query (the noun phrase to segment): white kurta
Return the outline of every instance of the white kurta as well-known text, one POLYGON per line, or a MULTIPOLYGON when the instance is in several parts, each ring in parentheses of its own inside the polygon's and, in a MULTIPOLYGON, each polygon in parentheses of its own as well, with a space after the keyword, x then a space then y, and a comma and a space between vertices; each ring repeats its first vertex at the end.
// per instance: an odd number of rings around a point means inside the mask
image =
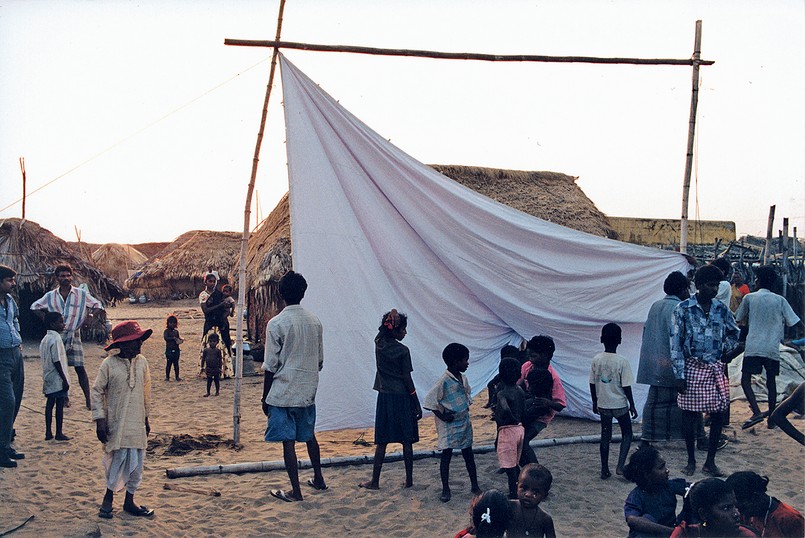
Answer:
POLYGON ((145 356, 139 355, 130 360, 113 355, 103 360, 91 391, 92 419, 107 418, 109 433, 107 442, 104 446, 106 452, 112 452, 121 448, 130 448, 145 449, 147 445, 147 437, 145 429, 145 419, 149 413, 151 382, 149 366, 145 356))

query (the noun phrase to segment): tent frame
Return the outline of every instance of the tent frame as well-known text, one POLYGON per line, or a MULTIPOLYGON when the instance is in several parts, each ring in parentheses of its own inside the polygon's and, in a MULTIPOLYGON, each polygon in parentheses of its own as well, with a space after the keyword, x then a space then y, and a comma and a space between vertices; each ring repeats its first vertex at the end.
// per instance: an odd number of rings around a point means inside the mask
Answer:
POLYGON ((692 66, 692 92, 683 190, 680 235, 680 253, 687 254, 689 193, 695 135, 695 123, 698 104, 699 72, 701 65, 713 65, 715 61, 701 60, 701 40, 702 20, 696 20, 693 56, 688 59, 669 59, 617 58, 574 56, 514 55, 446 52, 406 49, 391 49, 356 46, 327 45, 280 41, 285 0, 280 0, 276 37, 274 41, 233 39, 225 39, 224 44, 230 46, 263 47, 273 48, 269 78, 254 155, 251 175, 245 203, 243 236, 241 242, 237 320, 235 379, 233 411, 233 442, 239 444, 240 437, 240 400, 243 360, 243 340, 242 331, 246 281, 245 272, 252 196, 255 184, 260 152, 267 116, 267 111, 280 48, 325 52, 337 52, 373 55, 506 62, 586 63, 601 64, 664 65, 692 66))

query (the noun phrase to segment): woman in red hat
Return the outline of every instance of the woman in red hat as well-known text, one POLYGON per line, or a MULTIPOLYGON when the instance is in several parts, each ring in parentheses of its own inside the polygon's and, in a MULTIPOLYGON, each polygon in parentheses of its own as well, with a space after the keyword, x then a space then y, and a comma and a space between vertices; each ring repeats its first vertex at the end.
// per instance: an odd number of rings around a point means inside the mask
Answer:
POLYGON ((97 438, 104 444, 103 464, 106 472, 106 491, 98 516, 109 520, 112 516, 113 495, 125 487, 126 492, 123 510, 135 516, 152 516, 154 511, 134 502, 134 493, 142 481, 143 466, 150 426, 148 421, 151 381, 148 362, 141 352, 142 342, 151 336, 152 329, 143 330, 136 321, 122 321, 111 330, 112 343, 105 348, 110 354, 102 363, 91 392, 92 416, 96 423, 97 438))

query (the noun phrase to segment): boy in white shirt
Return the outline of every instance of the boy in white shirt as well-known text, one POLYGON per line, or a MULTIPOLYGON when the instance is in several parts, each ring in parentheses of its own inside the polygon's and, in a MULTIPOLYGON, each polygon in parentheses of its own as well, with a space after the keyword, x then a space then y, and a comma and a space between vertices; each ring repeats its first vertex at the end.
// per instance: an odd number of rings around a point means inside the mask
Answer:
POLYGON ((70 384, 67 376, 68 366, 67 354, 61 336, 65 323, 62 314, 55 312, 45 312, 44 321, 48 331, 40 343, 40 355, 42 362, 43 392, 46 397, 45 418, 46 429, 45 440, 53 439, 52 427, 53 411, 55 406, 56 426, 55 440, 60 441, 66 441, 71 439, 63 433, 63 416, 64 408, 69 401, 68 394, 70 384))
POLYGON ((612 417, 617 420, 621 430, 622 438, 616 470, 616 474, 623 475, 623 470, 633 436, 631 420, 638 417, 634 402, 631 387, 634 382, 632 371, 626 359, 615 352, 622 339, 621 329, 616 323, 608 323, 602 329, 600 341, 605 346, 605 351, 596 355, 592 362, 589 380, 593 412, 601 416, 601 435, 600 446, 601 468, 600 479, 608 479, 611 475, 608 464, 609 449, 612 433, 612 417))

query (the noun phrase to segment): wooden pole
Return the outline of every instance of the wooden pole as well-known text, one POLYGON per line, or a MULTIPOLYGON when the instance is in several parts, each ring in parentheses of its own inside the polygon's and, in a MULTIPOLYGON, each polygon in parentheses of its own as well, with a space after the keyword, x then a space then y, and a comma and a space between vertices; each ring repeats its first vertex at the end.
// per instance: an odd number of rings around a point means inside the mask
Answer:
POLYGON ((26 174, 24 161, 24 157, 20 157, 19 160, 22 176, 22 213, 21 217, 24 221, 25 218, 26 202, 26 174))
POLYGON ((688 212, 690 183, 693 160, 693 152, 695 136, 695 126, 698 103, 699 79, 699 71, 701 52, 701 41, 702 21, 697 19, 695 27, 694 51, 692 59, 692 92, 690 112, 686 159, 685 169, 683 183, 682 200, 682 207, 680 227, 680 252, 686 255, 688 242, 688 212))
POLYGON ((782 271, 782 292, 783 297, 787 297, 788 271, 788 238, 789 218, 783 218, 782 243, 781 249, 782 257, 781 255, 782 271))
POLYGON ((773 223, 776 206, 772 205, 770 208, 767 226, 766 238, 763 257, 763 264, 767 266, 770 255, 770 251, 772 239, 773 223))
POLYGON ((697 59, 675 59, 611 58, 576 56, 518 55, 508 55, 460 52, 446 52, 405 49, 394 49, 341 45, 327 45, 292 42, 236 39, 225 39, 224 45, 254 47, 270 47, 322 52, 341 52, 374 55, 414 57, 445 59, 474 60, 498 62, 533 62, 566 63, 621 64, 652 65, 711 65, 716 62, 697 59))
POLYGON ((795 225, 793 228, 793 258, 795 262, 796 262, 798 254, 798 250, 799 244, 798 246, 797 232, 797 228, 795 225))
MULTIPOLYGON (((250 219, 252 196, 256 180, 260 151, 266 123, 269 101, 274 78, 279 50, 274 48, 259 130, 254 152, 253 164, 245 202, 243 231, 241 242, 238 289, 236 341, 236 364, 233 404, 233 441, 237 445, 240 439, 240 403, 243 363, 243 316, 245 304, 246 282, 245 272, 248 243, 250 232, 250 219)), ((276 34, 276 40, 280 40, 285 0, 280 0, 276 34)))

